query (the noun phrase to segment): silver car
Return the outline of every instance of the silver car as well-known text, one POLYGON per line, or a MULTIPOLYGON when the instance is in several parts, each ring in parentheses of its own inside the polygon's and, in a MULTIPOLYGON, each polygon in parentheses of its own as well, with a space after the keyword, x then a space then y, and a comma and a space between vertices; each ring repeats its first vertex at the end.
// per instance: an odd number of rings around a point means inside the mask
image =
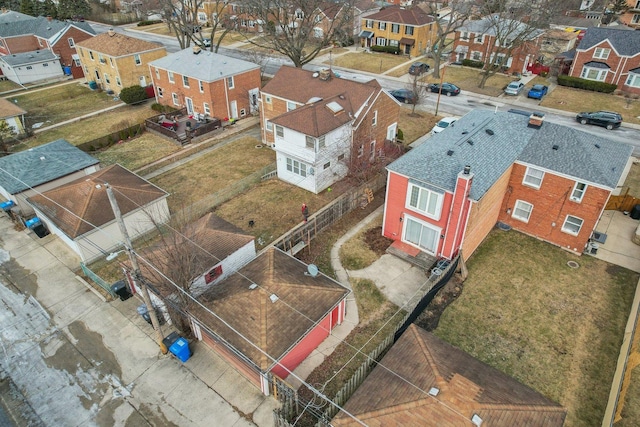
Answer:
POLYGON ((516 82, 511 82, 504 90, 505 94, 510 95, 519 95, 522 90, 523 90, 525 86, 523 82, 519 81, 514 81, 516 82))

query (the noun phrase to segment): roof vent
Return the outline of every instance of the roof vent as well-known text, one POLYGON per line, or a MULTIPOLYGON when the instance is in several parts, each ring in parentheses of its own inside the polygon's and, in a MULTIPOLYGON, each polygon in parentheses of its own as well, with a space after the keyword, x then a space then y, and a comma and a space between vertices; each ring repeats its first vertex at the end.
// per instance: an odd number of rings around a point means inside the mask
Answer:
POLYGON ((470 139, 466 141, 468 142, 467 143, 472 146, 474 145, 474 141, 470 139))
POLYGON ((433 396, 437 396, 438 395, 440 390, 436 387, 431 387, 429 391, 428 390, 429 395, 433 396))
POLYGON ((273 294, 271 294, 269 298, 270 298, 271 302, 274 303, 279 299, 277 295, 273 294))
POLYGON ((595 148, 599 149, 601 146, 600 145, 596 143, 595 146, 595 148))
POLYGON ((42 161, 46 160, 46 157, 44 156, 40 156, 40 160, 42 161))
POLYGON ((308 100, 306 104, 312 104, 320 101, 323 99, 320 97, 314 96, 308 100))
POLYGON ((462 135, 465 135, 469 133, 469 132, 465 130, 465 131, 462 132, 462 135))
POLYGON ((471 419, 472 423, 476 426, 481 426, 483 422, 482 418, 479 415, 475 414, 474 413, 471 419))
POLYGON ((494 135, 494 131, 491 129, 485 129, 485 132, 489 135, 491 136, 494 135))
POLYGON ((251 290, 253 290, 257 288, 258 286, 257 284, 253 283, 249 286, 250 291, 251 290))
POLYGON ((560 147, 556 144, 555 143, 552 147, 553 150, 557 151, 559 148, 560 147))
POLYGON ((455 153, 454 152, 453 150, 448 150, 446 154, 448 155, 446 156, 451 156, 455 153))

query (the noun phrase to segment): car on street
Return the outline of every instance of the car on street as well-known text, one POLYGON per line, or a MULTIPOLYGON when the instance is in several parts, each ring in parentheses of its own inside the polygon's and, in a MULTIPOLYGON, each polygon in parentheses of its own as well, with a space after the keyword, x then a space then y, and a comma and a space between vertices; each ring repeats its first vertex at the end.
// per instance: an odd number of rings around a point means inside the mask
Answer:
POLYGON ((406 89, 398 89, 390 92, 391 95, 400 102, 404 103, 411 104, 415 103, 417 99, 416 94, 412 90, 406 89))
POLYGON ((547 93, 548 91, 548 86, 539 84, 536 84, 528 91, 527 96, 529 98, 541 100, 547 93))
POLYGON ((441 87, 439 83, 431 83, 428 87, 431 92, 436 93, 441 93, 447 96, 454 96, 460 94, 461 91, 459 87, 451 83, 443 83, 441 87))
POLYGON ((195 42, 198 46, 207 48, 210 47, 211 47, 211 39, 207 38, 205 38, 200 41, 198 40, 195 42))
POLYGON ((445 117, 438 122, 431 131, 431 135, 433 135, 441 132, 451 125, 456 121, 457 121, 458 117, 445 117))
POLYGON ((503 92, 507 95, 511 95, 515 96, 520 94, 520 93, 524 88, 525 86, 523 82, 519 81, 509 83, 503 92))
POLYGON ((609 130, 620 127, 622 121, 622 117, 619 113, 607 111, 597 111, 595 112, 582 112, 577 115, 576 119, 579 123, 584 125, 589 124, 597 125, 602 126, 609 130))
POLYGON ((414 62, 410 67, 408 73, 411 75, 420 75, 424 73, 429 71, 430 67, 428 64, 421 62, 414 62))

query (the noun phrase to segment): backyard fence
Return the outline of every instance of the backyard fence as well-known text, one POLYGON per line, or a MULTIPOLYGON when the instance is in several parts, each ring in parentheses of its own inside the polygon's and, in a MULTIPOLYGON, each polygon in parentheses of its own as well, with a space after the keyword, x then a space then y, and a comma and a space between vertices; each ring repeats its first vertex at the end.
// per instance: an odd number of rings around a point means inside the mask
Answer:
POLYGON ((111 285, 105 281, 82 262, 80 264, 82 270, 86 277, 87 277, 107 292, 115 299, 116 295, 111 288, 111 285))
POLYGON ((624 212, 629 212, 633 209, 635 205, 640 204, 640 199, 633 196, 629 195, 629 189, 627 186, 625 193, 617 196, 611 196, 605 207, 605 210, 616 210, 624 212))
POLYGON ((85 152, 93 152, 110 146, 122 140, 124 140, 138 136, 144 131, 144 126, 141 124, 135 124, 131 126, 114 132, 110 134, 102 136, 93 140, 82 143, 76 147, 85 152))

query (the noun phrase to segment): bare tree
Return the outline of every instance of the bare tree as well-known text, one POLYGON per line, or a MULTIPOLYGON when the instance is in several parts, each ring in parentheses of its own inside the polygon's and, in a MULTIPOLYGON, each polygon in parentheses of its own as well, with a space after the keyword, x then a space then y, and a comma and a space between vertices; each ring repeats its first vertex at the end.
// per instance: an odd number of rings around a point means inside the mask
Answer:
POLYGON ((259 37, 249 38, 255 34, 244 32, 249 42, 259 47, 272 50, 289 57, 296 67, 301 67, 314 59, 322 49, 337 38, 349 33, 352 26, 352 0, 338 3, 327 2, 323 0, 246 0, 241 3, 245 9, 247 17, 255 22, 264 23, 264 33, 259 37))
POLYGON ((10 126, 5 120, 0 120, 0 152, 1 150, 0 156, 9 154, 10 148, 9 141, 14 139, 14 137, 16 134, 14 127, 10 126))
POLYGON ((227 13, 228 0, 215 0, 211 1, 197 0, 160 0, 162 4, 163 16, 170 30, 175 34, 181 49, 187 48, 192 42, 204 47, 204 38, 208 38, 212 41, 209 49, 217 53, 222 40, 233 27, 225 24, 227 13), (197 19, 199 10, 211 11, 212 16, 207 16, 207 28, 203 30, 197 19), (212 42, 216 40, 215 44, 212 42))
POLYGON ((408 90, 412 91, 414 96, 410 101, 410 103, 412 106, 412 110, 411 115, 414 116, 416 115, 415 110, 417 105, 421 103, 426 98, 428 93, 426 83, 422 77, 417 74, 413 74, 415 75, 410 75, 408 84, 407 86, 408 90))

